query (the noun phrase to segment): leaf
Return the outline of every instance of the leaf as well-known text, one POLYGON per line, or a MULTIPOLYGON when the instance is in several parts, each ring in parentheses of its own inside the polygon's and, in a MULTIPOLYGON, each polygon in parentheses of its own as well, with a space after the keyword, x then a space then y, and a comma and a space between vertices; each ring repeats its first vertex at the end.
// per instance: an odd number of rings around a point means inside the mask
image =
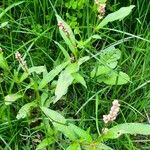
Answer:
POLYGON ((66 125, 53 122, 52 122, 56 130, 60 131, 62 133, 68 138, 73 141, 77 140, 77 138, 74 132, 71 128, 68 128, 70 127, 66 125))
POLYGON ((61 35, 64 40, 69 47, 72 52, 76 57, 77 55, 76 41, 73 33, 69 25, 58 15, 56 15, 56 17, 59 24, 61 22, 69 34, 69 36, 67 35, 66 34, 62 29, 59 29, 61 35))
POLYGON ((115 47, 110 47, 109 49, 102 51, 101 55, 100 56, 100 63, 110 68, 114 69, 117 65, 119 58, 120 60, 121 55, 121 51, 119 49, 115 49, 115 47))
POLYGON ((56 122, 61 124, 65 124, 66 123, 66 119, 59 113, 56 111, 49 109, 45 107, 41 107, 41 109, 44 113, 52 122, 56 122))
POLYGON ((102 135, 102 138, 107 140, 108 139, 115 139, 119 137, 124 134, 129 134, 134 135, 138 134, 143 135, 150 135, 150 126, 149 124, 137 123, 123 123, 125 124, 121 124, 113 127, 109 129, 107 133, 102 135))
POLYGON ((30 102, 32 103, 28 103, 21 107, 21 108, 18 113, 16 117, 18 120, 21 119, 26 118, 30 113, 31 109, 37 107, 37 104, 34 102, 30 102))
POLYGON ((109 47, 109 49, 102 51, 100 57, 100 61, 99 66, 96 66, 91 73, 91 76, 92 78, 96 76, 96 77, 101 75, 105 75, 109 74, 112 70, 113 69, 117 66, 118 62, 119 58, 120 60, 121 55, 121 51, 119 49, 115 49, 115 48, 116 47, 113 46, 109 47))
POLYGON ((0 68, 4 69, 5 70, 9 70, 8 64, 7 63, 4 57, 3 56, 3 51, 2 53, 0 49, 0 68))
POLYGON ((0 20, 7 12, 8 11, 12 8, 23 3, 25 1, 21 1, 16 3, 15 3, 9 6, 4 10, 2 11, 4 12, 0 13, 0 20))
POLYGON ((65 70, 66 73, 71 74, 79 71, 79 67, 78 63, 72 63, 68 65, 65 70))
POLYGON ((54 41, 57 46, 58 44, 59 49, 60 48, 64 55, 66 59, 66 60, 70 60, 70 57, 68 53, 63 46, 58 43, 59 42, 54 41))
POLYGON ((114 150, 112 148, 102 143, 101 143, 96 146, 96 150, 114 150))
POLYGON ((101 39, 101 36, 97 34, 93 35, 90 37, 85 41, 80 43, 81 42, 77 43, 80 44, 78 46, 82 48, 83 47, 87 45, 92 39, 97 39, 97 40, 101 39))
POLYGON ((97 34, 93 35, 90 37, 93 39, 101 39, 101 36, 97 34))
POLYGON ((120 85, 128 83, 130 81, 130 77, 125 73, 121 71, 118 73, 116 71, 112 71, 108 76, 108 77, 103 80, 104 83, 110 85, 120 85))
POLYGON ((4 101, 5 99, 5 105, 9 105, 16 101, 17 100, 23 97, 23 95, 17 93, 15 94, 10 94, 6 96, 5 95, 4 101))
POLYGON ((86 57, 83 57, 78 60, 78 64, 79 66, 90 59, 90 57, 88 56, 84 56, 86 57))
POLYGON ((101 65, 99 66, 94 68, 92 71, 90 76, 93 78, 93 77, 97 77, 101 75, 107 75, 108 74, 113 70, 108 67, 103 65, 101 65))
POLYGON ((46 67, 44 66, 36 66, 32 67, 28 69, 28 73, 26 72, 23 73, 20 79, 20 82, 22 82, 31 74, 35 72, 36 74, 40 74, 46 71, 46 67))
POLYGON ((8 22, 3 22, 2 24, 1 22, 0 29, 3 28, 8 25, 8 22))
POLYGON ((73 133, 72 129, 68 128, 70 127, 66 125, 66 119, 59 113, 53 110, 49 109, 45 107, 41 107, 41 108, 44 113, 50 120, 54 126, 56 130, 60 131, 61 132, 67 137, 71 140, 75 140, 77 139, 74 132, 73 133))
POLYGON ((98 30, 106 25, 110 22, 112 22, 118 20, 119 20, 119 21, 123 19, 130 14, 130 13, 135 6, 133 5, 131 5, 127 7, 123 7, 121 8, 117 11, 106 16, 101 22, 98 26, 97 29, 98 30))
POLYGON ((72 73, 66 72, 68 71, 65 71, 61 72, 61 73, 58 80, 55 92, 55 96, 56 96, 55 100, 52 102, 56 103, 61 97, 67 93, 68 88, 72 83, 74 79, 71 74, 72 73))
POLYGON ((92 143, 88 145, 83 145, 83 149, 88 150, 114 150, 112 148, 102 143, 92 143))
POLYGON ((46 101, 47 100, 49 95, 48 96, 48 92, 44 91, 41 96, 41 106, 44 106, 46 101))
POLYGON ((86 83, 83 77, 78 73, 73 73, 72 75, 74 79, 76 82, 82 84, 86 89, 87 87, 86 83))
POLYGON ((43 88, 57 76, 69 63, 69 61, 64 63, 63 63, 59 65, 48 73, 49 74, 46 74, 42 80, 39 85, 39 89, 42 89, 43 88))
POLYGON ((29 72, 30 74, 34 72, 37 74, 40 74, 46 71, 46 67, 44 66, 36 66, 29 68, 29 72))
POLYGON ((80 144, 78 143, 74 143, 70 145, 66 150, 81 150, 80 144))
POLYGON ((87 142, 91 142, 92 140, 92 138, 87 132, 73 124, 69 123, 68 126, 69 124, 69 128, 73 131, 74 131, 75 134, 83 140, 85 140, 87 142))
POLYGON ((51 137, 43 139, 37 147, 36 150, 42 150, 48 146, 54 143, 56 141, 51 137))

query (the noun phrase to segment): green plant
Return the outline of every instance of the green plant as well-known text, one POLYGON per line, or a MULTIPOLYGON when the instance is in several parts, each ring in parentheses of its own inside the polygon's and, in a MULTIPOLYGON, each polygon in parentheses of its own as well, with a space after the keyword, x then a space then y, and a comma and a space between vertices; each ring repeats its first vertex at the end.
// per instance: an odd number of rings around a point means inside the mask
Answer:
MULTIPOLYGON (((6 93, 5 100, 5 105, 11 105, 15 106, 16 102, 23 101, 24 105, 20 109, 16 117, 19 121, 19 119, 29 118, 29 122, 39 117, 43 117, 41 125, 40 123, 41 130, 44 130, 43 123, 46 127, 49 136, 44 138, 44 140, 38 145, 37 149, 42 149, 50 144, 62 142, 65 148, 68 147, 67 149, 81 149, 81 147, 85 149, 112 149, 104 144, 104 142, 110 139, 114 139, 118 138, 122 134, 138 134, 149 135, 149 125, 133 123, 125 124, 118 125, 109 129, 106 133, 102 133, 102 135, 97 135, 96 139, 90 130, 85 131, 64 118, 61 114, 56 111, 47 108, 60 100, 62 101, 63 96, 66 94, 70 85, 76 83, 81 83, 86 89, 87 87, 86 83, 84 79, 84 73, 80 73, 81 65, 84 63, 91 60, 96 57, 97 61, 95 66, 93 66, 93 70, 91 73, 91 77, 97 80, 101 85, 101 82, 112 85, 119 85, 127 83, 130 80, 128 75, 118 69, 118 62, 121 56, 121 51, 113 46, 111 46, 105 49, 98 54, 89 56, 87 54, 91 54, 89 49, 95 49, 91 46, 96 40, 100 40, 102 38, 96 32, 102 28, 110 22, 117 20, 121 20, 129 14, 134 6, 130 6, 128 7, 122 8, 116 12, 109 15, 104 18, 100 23, 100 24, 93 29, 93 34, 88 39, 79 41, 76 39, 69 25, 63 21, 61 17, 56 14, 57 19, 60 33, 66 44, 68 48, 61 44, 55 41, 55 44, 59 47, 62 52, 64 56, 64 60, 60 60, 61 64, 58 65, 48 73, 46 66, 34 66, 30 68, 28 66, 24 60, 18 52, 16 59, 19 61, 20 67, 16 70, 10 67, 4 57, 1 50, 0 57, 0 66, 3 70, 5 79, 9 76, 11 81, 9 92, 10 93, 6 93), (26 94, 28 90, 32 90, 31 100, 29 97, 27 98, 26 94), (37 115, 32 117, 32 111, 37 109, 37 115), (62 132, 66 137, 64 142, 61 137, 62 132), (45 115, 41 115, 42 111, 45 115), (131 130, 134 128, 136 130, 131 130), (69 141, 66 139, 69 138, 69 141)), ((5 80, 6 83, 8 80, 5 80)), ((84 65, 83 68, 84 71, 84 65)))

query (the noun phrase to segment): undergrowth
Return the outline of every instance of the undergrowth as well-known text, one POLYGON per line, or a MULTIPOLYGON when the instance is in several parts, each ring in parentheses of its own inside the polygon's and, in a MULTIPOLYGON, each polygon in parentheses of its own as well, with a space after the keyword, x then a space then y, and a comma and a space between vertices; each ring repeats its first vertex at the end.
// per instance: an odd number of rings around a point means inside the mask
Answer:
POLYGON ((25 1, 13 0, 1 0, 0 5, 0 107, 0 149, 4 150, 57 149, 79 150, 82 149, 90 150, 97 149, 114 149, 118 150, 122 149, 133 150, 141 149, 146 150, 150 149, 149 137, 150 131, 149 118, 150 98, 149 81, 150 76, 149 72, 150 56, 149 50, 150 42, 150 24, 149 19, 150 11, 150 2, 147 0, 114 1, 104 0, 95 1, 83 0, 78 1, 72 0, 62 1, 64 0, 32 0, 25 1))

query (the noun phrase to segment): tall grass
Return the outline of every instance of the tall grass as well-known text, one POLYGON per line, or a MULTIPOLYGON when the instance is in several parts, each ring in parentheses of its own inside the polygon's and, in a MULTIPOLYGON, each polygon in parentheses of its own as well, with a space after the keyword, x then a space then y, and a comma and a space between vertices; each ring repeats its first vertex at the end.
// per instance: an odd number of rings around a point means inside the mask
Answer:
MULTIPOLYGON (((113 99, 117 99, 121 100, 121 112, 117 121, 112 124, 116 125, 117 123, 130 122, 145 122, 150 123, 149 119, 150 107, 150 70, 149 66, 150 62, 150 39, 150 22, 149 18, 150 10, 150 0, 135 0, 123 1, 115 0, 108 3, 108 12, 114 11, 123 6, 126 6, 132 4, 137 5, 133 13, 123 21, 114 23, 103 29, 99 33, 102 37, 102 42, 98 43, 94 43, 97 51, 91 49, 90 53, 88 52, 83 52, 89 55, 91 53, 96 55, 103 48, 113 43, 122 51, 122 56, 119 65, 124 71, 128 73, 131 78, 131 82, 126 85, 120 86, 112 86, 100 85, 94 80, 89 78, 89 70, 95 62, 85 64, 87 75, 84 75, 88 85, 88 89, 86 90, 78 85, 74 85, 70 87, 65 102, 59 102, 53 107, 62 112, 73 121, 83 128, 91 128, 93 133, 97 133, 96 124, 96 119, 98 119, 98 125, 102 127, 101 121, 102 115, 107 113, 113 99), (97 97, 99 99, 99 103, 95 102, 97 97)), ((19 51, 23 54, 30 66, 46 65, 49 70, 58 62, 61 57, 61 52, 54 43, 54 41, 58 41, 63 42, 58 32, 55 15, 50 3, 51 2, 59 15, 60 15, 67 20, 66 13, 69 12, 70 14, 77 13, 82 13, 82 17, 78 18, 79 24, 79 29, 83 29, 81 33, 84 37, 89 37, 92 33, 92 23, 96 23, 96 15, 91 10, 91 1, 87 0, 87 1, 83 9, 79 11, 71 10, 65 6, 65 0, 59 0, 54 1, 47 0, 25 0, 23 3, 9 10, 0 20, 1 23, 7 21, 9 22, 6 28, 0 29, 0 46, 4 50, 4 54, 9 64, 12 68, 18 69, 18 64, 16 61, 14 56, 15 52, 19 51)), ((45 135, 48 136, 45 124, 44 127, 39 126, 39 119, 33 122, 30 120, 18 121, 15 117, 20 107, 27 102, 22 101, 12 107, 6 107, 4 104, 4 96, 14 92, 12 88, 13 84, 9 76, 5 76, 4 79, 2 73, 0 76, 0 149, 9 150, 27 150, 34 149, 39 140, 45 135), (4 85, 1 80, 6 80, 4 85), (40 132, 43 127, 45 132, 40 132), (7 86, 11 83, 12 86, 7 86)), ((108 144, 115 149, 125 149, 129 150, 134 149, 150 149, 150 145, 148 137, 140 137, 132 138, 129 136, 125 136, 118 140, 114 141, 113 140, 108 144)), ((0 14, 3 9, 18 1, 19 0, 2 0, 0 3, 0 14)), ((32 91, 28 91, 28 96, 33 96, 32 91)), ((60 148, 64 147, 58 143, 60 148)), ((16 87, 21 91, 21 87, 16 87)), ((29 97, 27 99, 28 102, 29 97)))

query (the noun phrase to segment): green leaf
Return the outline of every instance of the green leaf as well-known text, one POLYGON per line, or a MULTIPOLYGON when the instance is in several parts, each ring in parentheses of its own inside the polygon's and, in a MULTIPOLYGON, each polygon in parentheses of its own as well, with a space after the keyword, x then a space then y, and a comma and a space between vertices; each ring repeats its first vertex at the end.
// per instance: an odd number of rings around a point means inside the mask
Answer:
POLYGON ((86 83, 83 77, 78 73, 73 73, 72 75, 74 79, 76 82, 82 84, 86 89, 87 87, 86 83))
POLYGON ((53 122, 60 123, 61 124, 65 124, 66 123, 66 119, 59 113, 56 111, 49 109, 45 107, 41 107, 42 110, 47 117, 53 122))
POLYGON ((26 72, 23 73, 20 79, 20 82, 22 82, 31 74, 35 72, 36 74, 40 74, 46 71, 46 67, 44 66, 36 66, 32 67, 28 69, 28 73, 26 72))
POLYGON ((102 143, 101 143, 96 146, 96 150, 114 150, 112 148, 102 143))
POLYGON ((3 22, 2 24, 1 22, 0 29, 3 28, 8 25, 8 22, 3 22))
POLYGON ((108 130, 108 132, 102 135, 102 138, 107 140, 108 139, 115 139, 119 137, 124 134, 129 134, 134 135, 138 134, 143 135, 150 135, 150 126, 149 124, 135 123, 123 123, 125 124, 121 124, 113 127, 108 130))
POLYGON ((29 72, 30 74, 34 72, 37 74, 40 74, 46 71, 46 67, 44 66, 36 66, 29 68, 29 72))
POLYGON ((74 79, 70 72, 66 71, 65 71, 61 72, 61 73, 58 80, 55 92, 55 96, 56 96, 55 100, 52 102, 56 103, 61 97, 67 93, 68 88, 72 83, 74 79))
POLYGON ((73 63, 67 66, 65 70, 61 72, 61 74, 59 76, 57 84, 55 91, 55 95, 56 97, 54 101, 52 102, 56 103, 60 98, 66 94, 69 86, 73 83, 74 77, 73 78, 72 74, 78 72, 79 70, 80 65, 88 60, 89 60, 89 56, 85 56, 85 57, 80 58, 78 62, 77 63, 73 63))
POLYGON ((66 60, 70 60, 70 57, 68 53, 62 45, 55 41, 54 41, 57 46, 58 44, 59 49, 60 48, 64 55, 66 59, 66 60))
POLYGON ((56 130, 60 131, 61 132, 67 137, 71 140, 75 140, 77 139, 75 135, 75 134, 72 129, 68 128, 70 127, 66 125, 66 119, 59 113, 53 110, 49 109, 45 107, 41 107, 41 108, 44 113, 50 120, 54 126, 56 130))
POLYGON ((124 7, 120 8, 119 10, 106 16, 101 22, 98 26, 97 29, 98 30, 106 25, 110 22, 112 22, 118 20, 119 20, 119 21, 123 19, 130 14, 130 13, 135 6, 134 5, 130 5, 132 6, 124 7))
POLYGON ((14 3, 6 8, 6 9, 1 12, 3 13, 0 13, 0 20, 7 12, 8 11, 12 8, 19 5, 23 3, 25 1, 19 1, 21 2, 14 3))
POLYGON ((78 60, 78 64, 79 66, 90 59, 90 57, 88 56, 84 56, 86 57, 83 57, 78 60))
POLYGON ((86 141, 87 142, 91 142, 92 140, 92 138, 87 132, 73 124, 70 123, 68 124, 70 129, 73 131, 74 131, 75 134, 81 139, 86 141))
POLYGON ((39 85, 39 89, 42 89, 43 88, 57 76, 69 63, 69 61, 64 63, 63 63, 58 66, 52 70, 47 74, 46 74, 42 80, 39 85))
POLYGON ((81 150, 80 144, 78 143, 74 143, 70 145, 66 150, 81 150))
POLYGON ((66 73, 71 74, 79 71, 79 67, 78 63, 72 63, 68 65, 65 70, 66 73))
POLYGON ((36 150, 42 150, 48 146, 54 143, 56 141, 51 137, 43 139, 37 147, 36 150))
POLYGON ((112 71, 108 76, 108 77, 103 80, 104 83, 110 85, 120 85, 128 83, 130 81, 130 77, 125 73, 121 71, 118 73, 116 71, 112 71))
POLYGON ((58 79, 57 84, 55 91, 55 97, 56 97, 53 102, 55 103, 63 96, 67 93, 68 88, 72 83, 74 79, 72 75, 74 73, 78 71, 79 69, 79 67, 78 63, 73 63, 69 65, 68 65, 65 70, 60 73, 62 74, 60 74, 58 79))
POLYGON ((56 130, 60 131, 62 133, 68 138, 73 141, 77 140, 77 138, 74 132, 70 127, 66 125, 53 122, 52 122, 56 130))
POLYGON ((17 100, 23 97, 23 95, 17 93, 15 94, 10 94, 4 97, 6 98, 4 99, 5 101, 5 105, 9 105, 16 101, 17 100))
POLYGON ((112 148, 102 143, 98 143, 94 142, 95 143, 91 143, 88 145, 83 145, 83 149, 88 150, 114 150, 112 148))
POLYGON ((114 49, 116 48, 112 46, 112 47, 109 48, 109 49, 102 51, 101 55, 100 56, 100 63, 110 68, 114 69, 117 65, 119 58, 120 60, 121 55, 121 51, 118 49, 114 49))
POLYGON ((91 73, 91 77, 94 78, 92 77, 97 77, 101 75, 105 75, 109 74, 112 70, 111 68, 103 65, 101 65, 99 66, 94 68, 91 73))
POLYGON ((31 109, 37 107, 37 106, 36 102, 30 102, 32 103, 28 103, 21 107, 21 108, 18 113, 16 117, 18 120, 21 119, 26 118, 29 114, 30 116, 30 113, 31 109))
POLYGON ((76 40, 72 31, 69 25, 58 15, 56 15, 56 17, 59 24, 60 22, 63 23, 63 24, 65 28, 65 30, 66 28, 69 34, 69 36, 67 36, 65 32, 60 29, 59 30, 62 37, 66 43, 67 44, 74 55, 77 56, 77 55, 76 40))
POLYGON ((87 40, 83 42, 79 42, 78 44, 80 44, 78 46, 82 48, 83 47, 87 45, 92 39, 96 39, 97 40, 101 39, 101 36, 97 34, 93 35, 87 39, 87 40))
POLYGON ((49 96, 47 91, 44 91, 41 96, 41 106, 45 106, 45 103, 48 98, 48 96, 49 96))
POLYGON ((7 63, 4 57, 3 56, 3 52, 0 51, 0 68, 1 68, 5 70, 9 70, 9 68, 7 63))

